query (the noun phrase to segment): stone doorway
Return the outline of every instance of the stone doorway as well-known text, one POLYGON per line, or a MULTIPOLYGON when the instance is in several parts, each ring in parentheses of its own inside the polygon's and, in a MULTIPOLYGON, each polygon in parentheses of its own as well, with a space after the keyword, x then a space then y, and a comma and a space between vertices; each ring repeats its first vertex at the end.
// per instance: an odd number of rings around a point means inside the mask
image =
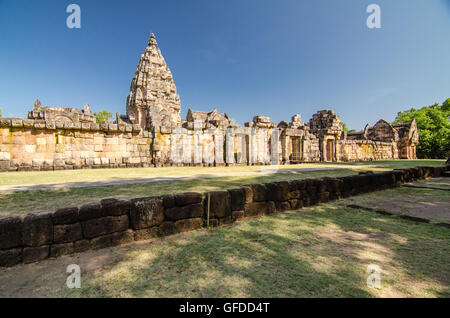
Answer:
POLYGON ((329 162, 333 161, 334 157, 334 141, 332 140, 327 140, 326 145, 326 153, 325 160, 329 162))
POLYGON ((291 155, 290 162, 295 163, 301 162, 302 157, 301 148, 301 138, 299 137, 291 137, 292 152, 291 155))

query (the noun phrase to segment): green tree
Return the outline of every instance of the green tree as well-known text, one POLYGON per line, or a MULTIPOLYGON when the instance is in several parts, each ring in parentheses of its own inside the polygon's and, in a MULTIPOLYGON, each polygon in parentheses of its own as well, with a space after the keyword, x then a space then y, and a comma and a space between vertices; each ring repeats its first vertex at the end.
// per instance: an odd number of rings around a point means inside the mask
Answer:
POLYGON ((348 132, 348 130, 347 126, 345 122, 342 122, 342 128, 344 132, 348 132))
POLYGON ((109 112, 105 110, 102 110, 97 113, 96 111, 94 114, 94 115, 96 118, 97 123, 104 123, 108 121, 109 121, 110 118, 112 118, 112 113, 109 112))
POLYGON ((440 105, 436 104, 430 106, 426 106, 419 109, 412 108, 398 113, 396 118, 393 124, 402 123, 409 123, 415 118, 417 123, 419 134, 419 144, 417 147, 417 154, 418 158, 444 158, 450 155, 450 97, 440 105))
POLYGON ((2 108, 0 106, 0 119, 2 116, 2 108))

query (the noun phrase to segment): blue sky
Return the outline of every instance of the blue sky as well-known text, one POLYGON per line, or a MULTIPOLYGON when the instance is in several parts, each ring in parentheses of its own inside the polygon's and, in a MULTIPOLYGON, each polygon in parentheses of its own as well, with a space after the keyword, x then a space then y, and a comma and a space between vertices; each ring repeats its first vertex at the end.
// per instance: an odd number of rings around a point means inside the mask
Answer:
POLYGON ((209 110, 215 107, 228 114, 242 124, 257 114, 270 116, 277 123, 299 113, 306 122, 318 109, 334 109, 349 128, 360 129, 367 123, 373 124, 379 119, 393 120, 397 112, 414 106, 419 107, 442 101, 450 96, 450 0, 398 0, 392 1, 336 0, 182 0, 144 1, 58 0, 52 1, 0 0, 0 103, 4 117, 25 115, 38 97, 45 106, 81 107, 88 102, 95 111, 104 109, 125 114, 125 101, 140 54, 144 51, 150 32, 155 32, 161 50, 172 71, 181 98, 183 118, 188 109, 209 110), (66 8, 71 2, 81 6, 81 29, 67 29, 66 24, 66 8), (381 29, 368 29, 366 8, 371 2, 381 6, 381 29))

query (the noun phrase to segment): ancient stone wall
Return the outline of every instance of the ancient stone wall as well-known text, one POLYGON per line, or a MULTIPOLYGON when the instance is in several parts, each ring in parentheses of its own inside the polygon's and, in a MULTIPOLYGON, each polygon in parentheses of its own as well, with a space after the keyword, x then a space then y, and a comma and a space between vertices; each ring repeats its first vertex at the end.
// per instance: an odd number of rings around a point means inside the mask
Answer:
POLYGON ((90 123, 46 122, 30 119, 16 119, 0 118, 0 171, 60 170, 64 169, 134 167, 149 166, 151 162, 151 154, 150 150, 151 140, 148 132, 142 131, 135 125, 106 123, 102 124, 90 123))
POLYGON ((21 262, 28 263, 39 261, 51 257, 94 249, 98 249, 145 239, 198 229, 208 226, 217 226, 234 222, 244 218, 252 218, 309 206, 372 191, 394 187, 420 178, 440 176, 447 168, 443 167, 420 167, 377 173, 366 173, 337 178, 328 178, 285 181, 261 184, 253 184, 234 189, 203 193, 191 193, 171 194, 155 197, 138 198, 129 200, 115 199, 106 199, 98 203, 60 209, 53 213, 32 213, 23 218, 19 217, 9 217, 0 219, 0 266, 12 266, 21 262))
POLYGON ((0 119, 0 171, 11 170, 45 170, 104 167, 172 166, 273 165, 324 161, 329 162, 392 159, 416 159, 416 147, 419 141, 416 122, 392 125, 381 119, 371 128, 368 124, 363 133, 346 135, 339 116, 331 110, 320 110, 305 124, 299 114, 294 115, 290 122, 282 121, 277 125, 269 117, 258 115, 242 126, 236 125, 226 113, 222 114, 215 108, 209 112, 189 110, 185 119, 180 118, 180 101, 172 74, 157 46, 156 38, 152 33, 147 46, 141 57, 132 80, 126 106, 126 115, 116 114, 116 121, 98 125, 87 103, 82 109, 62 107, 41 107, 40 101, 36 100, 33 110, 29 112, 28 119, 0 119))

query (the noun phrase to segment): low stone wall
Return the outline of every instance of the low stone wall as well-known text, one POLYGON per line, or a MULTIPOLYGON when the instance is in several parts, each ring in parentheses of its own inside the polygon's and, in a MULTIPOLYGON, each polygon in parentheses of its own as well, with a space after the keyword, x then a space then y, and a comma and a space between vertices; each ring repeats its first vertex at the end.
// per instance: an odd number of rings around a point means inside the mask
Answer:
POLYGON ((26 263, 35 262, 51 257, 94 249, 98 249, 145 239, 198 229, 205 227, 208 219, 211 226, 217 226, 248 217, 256 217, 300 208, 367 192, 394 187, 406 182, 428 177, 438 177, 446 171, 447 167, 418 167, 379 173, 368 173, 337 178, 308 179, 249 185, 234 189, 208 192, 203 194, 197 193, 172 194, 155 197, 138 198, 129 200, 106 199, 96 203, 61 209, 53 213, 28 214, 25 218, 11 217, 0 219, 0 266, 12 266, 21 262, 26 263))
POLYGON ((339 140, 339 147, 338 160, 346 162, 349 161, 363 161, 382 160, 386 160, 399 159, 398 151, 398 147, 397 143, 391 142, 384 142, 368 140, 339 140))
POLYGON ((139 125, 119 124, 74 123, 53 122, 30 119, 16 119, 0 118, 0 171, 18 171, 78 169, 85 168, 143 167, 151 165, 151 137, 147 131, 141 132, 139 125))

